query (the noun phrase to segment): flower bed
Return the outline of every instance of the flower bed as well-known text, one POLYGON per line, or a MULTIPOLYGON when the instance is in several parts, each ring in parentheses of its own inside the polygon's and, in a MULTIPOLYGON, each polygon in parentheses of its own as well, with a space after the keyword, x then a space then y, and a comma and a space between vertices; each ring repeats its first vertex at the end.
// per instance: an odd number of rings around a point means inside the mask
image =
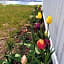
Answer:
POLYGON ((41 7, 42 6, 37 5, 39 6, 35 6, 31 15, 30 16, 29 20, 30 22, 29 23, 24 25, 23 27, 19 28, 19 30, 14 33, 9 33, 12 34, 10 38, 10 39, 7 40, 7 45, 8 47, 5 53, 5 60, 3 61, 4 60, 0 61, 3 63, 1 64, 52 64, 51 56, 54 51, 54 50, 51 49, 50 51, 50 39, 49 41, 50 36, 48 36, 49 25, 52 21, 51 15, 50 17, 49 15, 47 19, 46 19, 48 26, 48 30, 46 31, 45 27, 42 12, 43 14, 41 7))

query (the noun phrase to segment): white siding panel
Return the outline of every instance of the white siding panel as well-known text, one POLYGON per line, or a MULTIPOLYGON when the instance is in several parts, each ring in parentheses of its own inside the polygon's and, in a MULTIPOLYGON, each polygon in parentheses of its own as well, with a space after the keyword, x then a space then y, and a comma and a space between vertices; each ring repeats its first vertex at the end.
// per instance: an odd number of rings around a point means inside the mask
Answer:
POLYGON ((53 22, 50 26, 50 31, 49 29, 50 33, 54 47, 55 47, 57 57, 59 64, 64 64, 64 0, 44 0, 43 3, 43 10, 45 11, 43 11, 46 19, 47 16, 52 16, 53 20, 53 22))

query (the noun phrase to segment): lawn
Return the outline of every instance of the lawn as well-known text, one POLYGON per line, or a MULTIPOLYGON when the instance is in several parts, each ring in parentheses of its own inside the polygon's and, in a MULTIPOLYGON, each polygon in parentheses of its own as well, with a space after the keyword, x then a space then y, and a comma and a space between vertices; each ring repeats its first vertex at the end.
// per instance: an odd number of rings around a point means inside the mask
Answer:
POLYGON ((0 60, 3 54, 4 55, 5 50, 6 48, 6 44, 5 43, 6 39, 2 40, 2 38, 5 38, 9 36, 9 32, 12 31, 17 30, 19 26, 21 27, 23 25, 28 22, 29 15, 31 14, 33 7, 34 6, 22 5, 1 5, 0 3, 0 60))
POLYGON ((33 7, 34 6, 24 5, 0 5, 0 37, 3 36, 5 36, 9 34, 7 33, 9 30, 13 30, 18 28, 18 26, 21 26, 25 24, 26 23, 27 23, 30 13, 31 14, 33 7), (3 33, 3 34, 2 35, 2 33, 3 33))

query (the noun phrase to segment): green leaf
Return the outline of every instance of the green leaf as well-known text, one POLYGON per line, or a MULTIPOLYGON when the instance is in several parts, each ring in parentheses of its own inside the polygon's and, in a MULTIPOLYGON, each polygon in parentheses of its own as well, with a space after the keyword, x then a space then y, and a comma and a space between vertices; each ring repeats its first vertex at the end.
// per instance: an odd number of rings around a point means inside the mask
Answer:
POLYGON ((37 47, 36 45, 35 50, 35 52, 38 54, 40 54, 40 52, 37 47))
POLYGON ((2 60, 0 60, 0 64, 1 64, 5 61, 2 60))
POLYGON ((10 64, 6 61, 4 61, 0 64, 10 64))

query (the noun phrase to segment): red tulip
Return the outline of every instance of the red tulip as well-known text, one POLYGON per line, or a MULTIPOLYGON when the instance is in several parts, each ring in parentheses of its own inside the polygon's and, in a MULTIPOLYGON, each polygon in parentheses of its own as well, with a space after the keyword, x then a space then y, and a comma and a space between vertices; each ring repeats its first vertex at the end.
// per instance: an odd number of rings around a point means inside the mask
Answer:
POLYGON ((26 30, 24 28, 24 33, 26 33, 26 30))
POLYGON ((45 44, 44 40, 40 39, 37 41, 37 46, 40 50, 45 48, 45 44))
POLYGON ((25 30, 22 32, 26 33, 27 31, 27 29, 23 29, 25 30))

